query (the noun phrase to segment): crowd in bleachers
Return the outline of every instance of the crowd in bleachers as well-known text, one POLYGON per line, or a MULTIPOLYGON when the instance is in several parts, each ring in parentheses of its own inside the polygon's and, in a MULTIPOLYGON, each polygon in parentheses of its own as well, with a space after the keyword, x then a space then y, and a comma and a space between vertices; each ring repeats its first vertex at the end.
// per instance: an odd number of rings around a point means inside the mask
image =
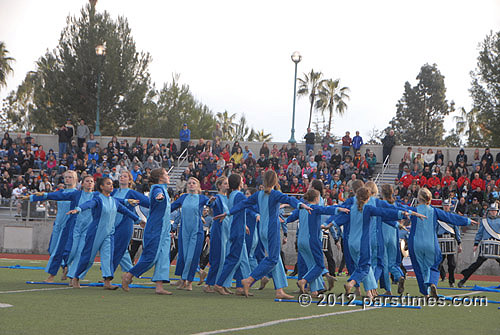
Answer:
POLYGON ((456 207, 456 211, 464 215, 477 216, 483 216, 487 207, 492 203, 500 199, 500 151, 494 158, 488 147, 482 152, 476 148, 472 157, 468 157, 462 148, 454 160, 444 161, 444 156, 441 150, 437 149, 435 153, 430 148, 424 153, 423 148, 418 148, 416 152, 409 146, 400 161, 398 177, 395 181, 395 192, 403 203, 410 203, 417 195, 420 188, 425 187, 429 189, 435 200, 450 199, 456 207))
MULTIPOLYGON (((179 148, 173 138, 168 141, 136 138, 132 144, 125 139, 119 140, 115 135, 108 143, 99 143, 89 131, 83 120, 75 128, 69 119, 58 131, 59 146, 57 154, 51 147, 47 152, 43 145, 38 145, 28 131, 24 136, 18 133, 14 139, 5 132, 0 147, 1 168, 0 193, 3 200, 20 194, 38 191, 51 191, 62 187, 62 173, 68 169, 77 171, 80 177, 91 174, 95 179, 106 176, 117 182, 121 171, 125 169, 131 172, 138 191, 147 192, 150 171, 158 167, 170 168, 181 155, 186 157, 188 164, 173 189, 174 194, 184 193, 187 179, 192 176, 198 179, 204 192, 215 192, 215 182, 218 177, 236 172, 242 175, 246 186, 258 188, 262 186, 262 173, 271 168, 278 174, 281 190, 286 193, 303 194, 313 179, 321 180, 325 187, 325 201, 330 205, 342 201, 348 197, 353 182, 357 179, 367 180, 373 177, 378 158, 372 150, 363 148, 364 143, 358 131, 352 139, 348 131, 340 143, 336 144, 328 132, 320 141, 309 129, 305 137, 307 145, 304 151, 294 143, 281 145, 262 143, 258 152, 254 152, 247 146, 241 146, 239 142, 229 143, 221 140, 222 134, 218 126, 214 131, 212 140, 191 140, 187 124, 180 132, 181 144, 179 148)), ((422 186, 429 188, 435 199, 449 198, 458 204, 456 209, 464 214, 481 215, 485 205, 499 199, 500 173, 500 153, 494 158, 488 148, 481 154, 478 148, 471 159, 461 150, 455 161, 444 162, 444 156, 439 148, 435 154, 431 148, 425 152, 419 147, 415 153, 410 146, 401 159, 398 176, 394 184, 396 195, 401 202, 410 204, 422 186)))

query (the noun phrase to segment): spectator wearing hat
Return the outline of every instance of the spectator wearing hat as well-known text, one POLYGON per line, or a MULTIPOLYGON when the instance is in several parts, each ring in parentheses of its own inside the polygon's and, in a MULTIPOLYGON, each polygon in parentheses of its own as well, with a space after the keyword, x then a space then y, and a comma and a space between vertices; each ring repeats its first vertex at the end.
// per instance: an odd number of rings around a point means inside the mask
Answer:
POLYGON ((181 144, 180 150, 180 154, 182 154, 187 147, 188 147, 191 140, 191 132, 188 128, 188 127, 187 123, 184 123, 182 128, 179 133, 179 137, 181 144))

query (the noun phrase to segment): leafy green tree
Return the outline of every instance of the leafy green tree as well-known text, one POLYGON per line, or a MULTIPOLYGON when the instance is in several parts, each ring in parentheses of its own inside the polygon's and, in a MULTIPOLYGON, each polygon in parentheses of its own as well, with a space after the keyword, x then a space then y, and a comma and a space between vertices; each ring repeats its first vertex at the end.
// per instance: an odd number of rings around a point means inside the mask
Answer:
POLYGON ((343 115, 347 109, 347 105, 346 100, 349 100, 349 94, 348 96, 349 88, 347 87, 339 87, 340 79, 328 79, 320 82, 319 94, 318 95, 319 99, 316 103, 316 108, 321 111, 324 118, 324 112, 328 109, 328 122, 327 131, 331 132, 331 128, 333 115, 334 110, 338 115, 343 115))
POLYGON ((13 72, 12 63, 15 61, 13 57, 8 56, 9 52, 6 48, 5 42, 1 41, 0 42, 0 88, 5 87, 6 85, 7 76, 13 72))
POLYGON ((39 132, 48 132, 60 125, 69 117, 74 120, 85 119, 90 126, 94 126, 97 96, 97 84, 99 73, 101 75, 100 110, 101 131, 104 135, 123 134, 134 128, 143 107, 145 98, 150 86, 150 77, 148 68, 151 58, 149 54, 137 51, 127 21, 124 16, 112 21, 108 12, 98 13, 95 9, 95 1, 82 9, 79 17, 67 17, 68 24, 62 31, 58 46, 52 51, 47 53, 38 60, 35 75, 28 78, 33 83, 21 85, 32 87, 33 108, 29 112, 30 127, 39 132), (97 56, 95 50, 96 46, 105 43, 107 48, 105 57, 97 56))
POLYGON ((444 117, 454 110, 454 102, 449 103, 446 99, 446 88, 444 82, 444 77, 437 68, 436 64, 431 65, 427 64, 421 67, 420 72, 416 78, 418 81, 417 85, 412 87, 409 82, 405 83, 403 96, 397 103, 397 108, 396 115, 389 123, 394 130, 398 141, 404 145, 416 144, 421 145, 439 145, 443 143, 444 127, 444 117))
POLYGON ((312 68, 310 73, 304 73, 302 78, 296 78, 299 82, 299 87, 297 93, 299 97, 309 96, 310 108, 308 126, 309 129, 311 126, 313 111, 318 94, 319 94, 320 86, 322 79, 322 72, 315 72, 312 68))
POLYGON ((256 131, 252 130, 250 135, 247 140, 250 141, 265 142, 269 142, 272 140, 272 136, 271 133, 266 134, 264 131, 265 130, 256 131))
POLYGON ((476 69, 471 72, 472 80, 472 85, 470 91, 473 101, 473 108, 478 111, 477 119, 482 127, 480 130, 481 137, 485 139, 483 144, 496 147, 500 146, 500 45, 500 31, 495 33, 490 32, 481 44, 476 69))
POLYGON ((130 135, 137 134, 144 134, 144 136, 156 137, 175 138, 179 138, 179 132, 183 124, 187 123, 190 130, 192 138, 210 138, 212 131, 215 127, 215 119, 209 108, 196 100, 187 84, 179 85, 179 75, 174 75, 171 83, 166 83, 160 91, 157 91, 153 88, 147 95, 145 106, 140 112, 137 128, 130 129, 130 135))

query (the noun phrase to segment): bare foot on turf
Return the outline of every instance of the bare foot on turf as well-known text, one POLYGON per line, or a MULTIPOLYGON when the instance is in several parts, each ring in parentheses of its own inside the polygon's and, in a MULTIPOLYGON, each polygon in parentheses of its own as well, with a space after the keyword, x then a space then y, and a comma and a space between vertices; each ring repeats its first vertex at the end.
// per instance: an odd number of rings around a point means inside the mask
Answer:
POLYGON ((44 282, 49 283, 53 283, 54 281, 55 276, 54 275, 50 275, 45 281, 44 279, 44 282))
POLYGON ((204 270, 200 270, 200 282, 196 285, 200 286, 204 283, 205 279, 207 276, 207 272, 204 270))
POLYGON ((293 299, 294 297, 294 296, 286 294, 283 289, 277 289, 276 292, 276 299, 293 299))
POLYGON ((267 276, 265 276, 261 279, 261 283, 259 288, 257 289, 259 290, 263 290, 267 284, 270 280, 267 276))
POLYGON ((230 294, 226 292, 224 288, 224 287, 218 285, 214 285, 216 286, 213 286, 214 291, 220 294, 221 295, 228 295, 230 294))
POLYGON ((244 279, 240 282, 242 283, 245 296, 248 297, 249 295, 249 291, 250 287, 253 283, 255 278, 249 277, 244 279))
POLYGON ((122 276, 122 289, 127 292, 129 291, 129 284, 131 283, 132 275, 128 272, 124 272, 122 276))
POLYGON ((215 293, 215 291, 211 286, 207 285, 203 287, 203 291, 206 293, 215 293))
MULTIPOLYGON (((245 296, 243 288, 237 288, 235 292, 235 295, 238 296, 245 296)), ((254 294, 249 292, 248 296, 254 296, 252 295, 254 294)))
POLYGON ((79 279, 75 277, 76 278, 72 278, 71 281, 71 286, 74 288, 81 288, 79 281, 79 279))
POLYGON ((232 295, 233 294, 235 293, 228 288, 224 287, 225 292, 232 295))
POLYGON ((68 267, 64 267, 63 270, 61 278, 62 281, 63 279, 63 281, 68 279, 67 275, 68 271, 68 267))
POLYGON ((163 295, 172 295, 173 293, 164 289, 159 289, 161 290, 156 289, 155 292, 156 294, 163 295))
POLYGON ((307 283, 308 282, 304 279, 302 279, 297 282, 297 286, 299 287, 300 293, 305 293, 305 286, 307 283))

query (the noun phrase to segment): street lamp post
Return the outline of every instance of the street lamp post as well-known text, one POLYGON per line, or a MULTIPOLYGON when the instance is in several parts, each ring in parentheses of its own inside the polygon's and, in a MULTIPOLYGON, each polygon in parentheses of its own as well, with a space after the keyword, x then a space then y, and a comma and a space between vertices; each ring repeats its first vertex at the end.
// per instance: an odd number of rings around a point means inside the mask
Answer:
POLYGON ((295 51, 291 56, 292 61, 295 63, 294 87, 293 107, 292 124, 291 133, 291 137, 288 142, 291 143, 296 143, 296 141, 294 137, 295 130, 294 125, 295 117, 295 113, 296 93, 297 71, 297 65, 301 60, 302 57, 298 51, 295 51))
POLYGON ((106 47, 105 43, 102 45, 98 45, 95 49, 97 57, 98 55, 99 61, 98 79, 97 84, 97 98, 96 119, 96 127, 94 132, 94 136, 101 136, 100 127, 100 99, 101 79, 102 65, 104 57, 106 53, 106 47))

